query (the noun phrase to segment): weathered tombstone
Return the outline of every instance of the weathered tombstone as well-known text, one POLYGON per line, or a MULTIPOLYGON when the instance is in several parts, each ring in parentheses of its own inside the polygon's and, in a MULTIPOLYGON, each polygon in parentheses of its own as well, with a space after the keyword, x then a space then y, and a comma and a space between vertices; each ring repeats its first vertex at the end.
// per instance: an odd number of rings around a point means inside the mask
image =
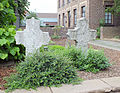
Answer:
POLYGON ((49 33, 47 32, 42 32, 40 29, 40 21, 33 18, 31 19, 26 20, 26 29, 23 31, 17 31, 16 34, 15 38, 16 40, 16 44, 23 44, 25 46, 26 50, 26 56, 28 53, 32 53, 43 45, 47 45, 49 43, 50 39, 49 33))
POLYGON ((88 42, 92 40, 96 39, 96 30, 90 29, 88 24, 88 20, 87 22, 86 18, 82 18, 78 20, 77 19, 77 24, 75 28, 76 29, 68 29, 68 34, 67 32, 68 39, 73 40, 77 43, 76 44, 77 48, 80 48, 84 51, 88 49, 88 42))

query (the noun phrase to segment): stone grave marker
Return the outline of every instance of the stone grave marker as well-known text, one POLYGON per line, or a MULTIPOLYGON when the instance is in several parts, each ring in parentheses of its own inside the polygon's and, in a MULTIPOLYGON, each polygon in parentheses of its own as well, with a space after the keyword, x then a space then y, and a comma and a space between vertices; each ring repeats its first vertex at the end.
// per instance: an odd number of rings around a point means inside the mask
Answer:
POLYGON ((26 55, 28 55, 28 53, 32 53, 43 45, 47 45, 49 43, 50 39, 49 33, 47 32, 42 32, 40 29, 40 21, 33 18, 31 19, 27 19, 26 22, 26 29, 23 31, 17 31, 16 34, 15 38, 16 40, 16 44, 23 44, 25 46, 26 50, 26 55))
POLYGON ((75 28, 76 29, 68 29, 68 34, 67 32, 68 39, 73 40, 77 43, 76 44, 77 48, 80 48, 85 51, 86 50, 88 49, 88 42, 92 40, 96 39, 96 30, 90 29, 88 24, 88 20, 87 22, 86 18, 82 18, 77 20, 77 24, 75 28))

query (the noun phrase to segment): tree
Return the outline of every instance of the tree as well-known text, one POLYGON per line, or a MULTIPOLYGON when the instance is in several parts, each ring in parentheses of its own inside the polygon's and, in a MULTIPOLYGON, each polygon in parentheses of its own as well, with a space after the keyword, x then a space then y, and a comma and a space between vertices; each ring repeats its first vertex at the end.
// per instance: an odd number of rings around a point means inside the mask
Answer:
POLYGON ((29 0, 18 0, 18 4, 17 7, 18 5, 17 9, 21 19, 23 19, 25 15, 25 12, 30 12, 28 10, 28 6, 31 4, 27 1, 29 0))
POLYGON ((0 0, 0 27, 2 27, 6 25, 11 25, 16 21, 15 12, 16 8, 18 10, 18 14, 19 14, 21 19, 24 18, 25 14, 25 11, 28 11, 29 2, 26 0, 20 0, 16 1, 19 3, 15 3, 15 0, 0 0))
POLYGON ((114 0, 114 6, 112 8, 108 8, 107 11, 112 13, 113 14, 117 14, 117 16, 120 12, 120 0, 114 0))
POLYGON ((6 61, 13 60, 20 60, 24 58, 24 52, 25 54, 24 47, 21 45, 16 45, 15 38, 14 38, 16 33, 15 29, 15 25, 14 27, 13 24, 16 20, 15 12, 16 10, 17 9, 21 19, 23 18, 25 14, 24 15, 25 11, 27 11, 29 3, 27 0, 17 0, 18 4, 17 2, 16 4, 14 0, 0 0, 0 61, 3 60, 8 60, 6 61))
POLYGON ((28 16, 27 15, 26 19, 31 19, 33 17, 36 19, 38 19, 37 14, 34 12, 30 12, 28 16))
POLYGON ((16 19, 13 7, 13 6, 17 5, 14 3, 14 0, 8 0, 10 1, 6 0, 0 0, 0 27, 2 27, 13 24, 14 21, 15 23, 16 19), (12 6, 11 7, 11 5, 12 5, 12 6))

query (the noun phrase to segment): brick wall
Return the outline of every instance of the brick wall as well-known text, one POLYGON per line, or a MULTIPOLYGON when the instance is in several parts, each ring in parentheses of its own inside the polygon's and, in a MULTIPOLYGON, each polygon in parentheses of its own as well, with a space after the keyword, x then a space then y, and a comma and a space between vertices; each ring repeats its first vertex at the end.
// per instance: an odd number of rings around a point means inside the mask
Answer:
POLYGON ((101 39, 108 38, 114 38, 116 36, 120 36, 120 26, 118 27, 112 26, 114 27, 101 27, 101 39))
POLYGON ((105 13, 105 9, 103 5, 103 0, 89 0, 89 25, 91 29, 97 29, 95 28, 99 27, 99 23, 102 18, 104 18, 105 13))
MULTIPOLYGON (((67 3, 67 0, 65 0, 65 5, 60 7, 59 9, 58 7, 58 21, 59 19, 59 14, 60 16, 60 24, 62 27, 63 23, 63 13, 64 13, 66 17, 65 22, 66 20, 65 25, 67 28, 68 26, 68 11, 70 11, 71 15, 71 23, 70 21, 71 25, 70 27, 74 27, 74 9, 77 9, 77 19, 81 18, 81 8, 82 6, 86 6, 86 17, 88 20, 88 15, 89 11, 88 6, 88 1, 90 0, 71 0, 71 3, 67 3)), ((61 2, 62 5, 62 0, 60 0, 61 2)))
MULTIPOLYGON (((99 24, 100 20, 105 18, 105 5, 113 5, 113 2, 105 2, 104 4, 103 0, 71 0, 71 3, 67 3, 67 0, 65 0, 65 4, 66 5, 62 6, 62 0, 60 0, 61 6, 62 7, 58 8, 58 20, 59 18, 59 14, 60 16, 60 25, 63 25, 63 13, 65 13, 66 19, 66 27, 68 27, 68 16, 67 12, 70 11, 71 11, 71 27, 74 27, 74 14, 73 10, 76 9, 77 9, 77 19, 81 18, 81 8, 82 6, 86 6, 86 18, 89 22, 89 26, 91 29, 95 29, 99 27, 99 24)), ((120 16, 113 16, 113 25, 116 26, 120 26, 120 16)), ((110 1, 114 1, 112 0, 107 0, 110 1)))
MULTIPOLYGON (((51 36, 54 35, 55 29, 54 31, 53 27, 40 27, 41 30, 45 32, 49 32, 50 37, 51 36)), ((67 37, 66 34, 68 32, 68 28, 61 28, 60 31, 57 31, 59 36, 63 37, 61 38, 66 38, 67 37)), ((24 27, 19 27, 23 30, 26 28, 24 27)))

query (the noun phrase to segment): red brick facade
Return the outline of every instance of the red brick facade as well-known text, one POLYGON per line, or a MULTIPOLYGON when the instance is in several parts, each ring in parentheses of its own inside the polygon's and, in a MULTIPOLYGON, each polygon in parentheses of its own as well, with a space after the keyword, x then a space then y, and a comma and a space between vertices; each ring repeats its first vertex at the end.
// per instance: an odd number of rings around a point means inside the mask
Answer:
MULTIPOLYGON (((69 10, 71 14, 70 21, 70 27, 74 27, 75 26, 74 23, 74 9, 78 10, 77 11, 77 19, 81 18, 82 16, 82 7, 85 6, 85 16, 89 22, 89 26, 91 29, 95 29, 99 27, 99 24, 101 19, 105 19, 105 7, 109 5, 110 6, 114 5, 114 1, 112 0, 70 0, 70 2, 66 2, 69 0, 64 0, 64 4, 63 5, 63 0, 58 0, 58 18, 59 22, 58 20, 59 23, 58 24, 62 26, 63 26, 63 12, 65 15, 65 22, 64 26, 67 27, 69 26, 69 19, 68 12, 69 10)), ((120 15, 119 17, 115 16, 112 15, 111 20, 111 25, 108 26, 120 26, 120 15)))

